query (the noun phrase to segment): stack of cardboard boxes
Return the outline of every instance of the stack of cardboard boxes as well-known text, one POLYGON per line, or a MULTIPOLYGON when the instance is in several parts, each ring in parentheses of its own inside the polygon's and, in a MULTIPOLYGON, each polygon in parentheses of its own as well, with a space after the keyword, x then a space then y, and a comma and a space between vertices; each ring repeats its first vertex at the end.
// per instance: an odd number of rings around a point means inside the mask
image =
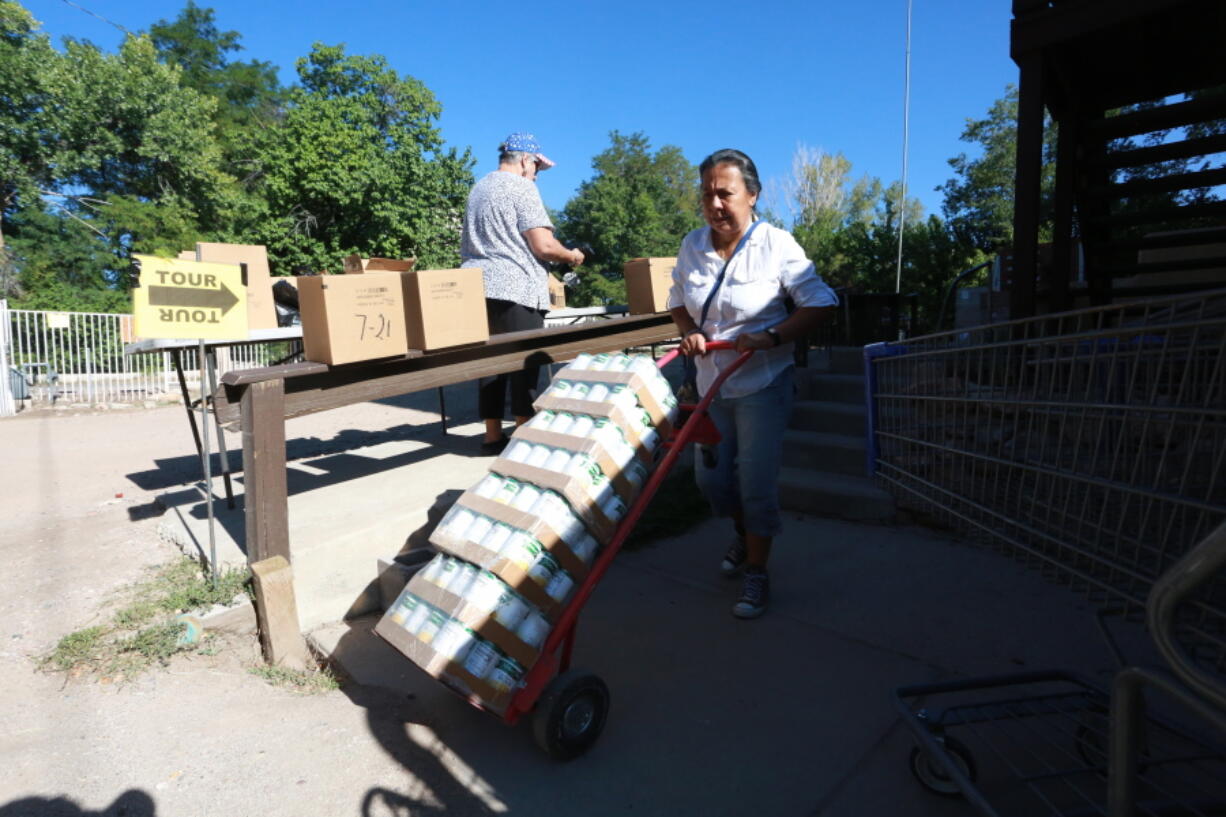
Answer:
POLYGON ((534 418, 516 432, 507 448, 477 485, 465 492, 432 533, 430 541, 441 553, 411 579, 375 631, 426 671, 495 713, 503 713, 526 672, 535 664, 549 631, 590 571, 600 549, 608 544, 646 481, 655 452, 675 421, 677 407, 668 385, 649 358, 620 355, 582 355, 556 376, 548 391, 536 402, 534 418))
POLYGON ((667 311, 667 301, 672 282, 672 273, 676 263, 676 257, 669 258, 639 258, 626 262, 623 268, 630 314, 651 314, 667 311))

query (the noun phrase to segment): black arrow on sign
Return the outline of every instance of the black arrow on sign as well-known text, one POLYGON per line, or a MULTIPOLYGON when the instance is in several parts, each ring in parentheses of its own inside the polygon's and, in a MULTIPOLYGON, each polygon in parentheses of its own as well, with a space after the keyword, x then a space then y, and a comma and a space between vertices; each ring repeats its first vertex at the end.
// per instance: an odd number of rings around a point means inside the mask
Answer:
POLYGON ((223 317, 239 300, 223 281, 218 289, 206 289, 160 286, 149 286, 149 302, 151 306, 193 307, 200 308, 214 308, 221 309, 223 317))

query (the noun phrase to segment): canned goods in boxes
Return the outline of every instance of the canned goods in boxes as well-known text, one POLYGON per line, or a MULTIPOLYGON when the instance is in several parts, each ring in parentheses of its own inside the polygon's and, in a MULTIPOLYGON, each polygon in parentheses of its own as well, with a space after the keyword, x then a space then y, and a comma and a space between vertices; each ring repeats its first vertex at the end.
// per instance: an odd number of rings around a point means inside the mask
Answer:
POLYGON ((570 381, 564 380, 556 380, 548 393, 556 397, 569 397, 572 385, 570 381))
POLYGON ((512 658, 504 657, 496 664, 487 677, 487 682, 496 689, 502 692, 507 692, 515 688, 523 677, 525 672, 524 668, 512 658))
POLYGON ((439 568, 435 582, 440 587, 445 589, 451 586, 460 570, 460 562, 452 557, 444 556, 439 568))
POLYGON ((605 368, 606 371, 615 372, 619 372, 629 370, 632 361, 628 355, 618 353, 611 356, 605 368))
POLYGON ((564 434, 569 433, 571 427, 574 421, 574 415, 568 412, 558 412, 548 428, 549 431, 564 434))
POLYGON ((543 467, 548 458, 552 452, 551 448, 545 445, 539 444, 534 444, 525 464, 536 467, 543 467))
POLYGON ((472 645, 464 662, 464 668, 474 676, 480 679, 485 679, 504 656, 502 652, 490 642, 477 637, 472 645))
POLYGON ((608 366, 611 356, 607 353, 602 353, 594 356, 591 361, 588 367, 589 369, 597 371, 603 370, 608 366))
POLYGON ((576 381, 571 384, 571 387, 567 396, 572 399, 581 400, 586 400, 591 386, 587 383, 576 381))
POLYGON ((454 595, 462 597, 467 593, 471 586, 473 581, 477 578, 479 571, 475 566, 469 563, 461 561, 458 569, 451 582, 446 588, 448 592, 454 595))
POLYGON ((503 456, 507 459, 514 462, 525 462, 529 457, 532 445, 521 440, 514 440, 507 448, 503 456))
POLYGON ((494 501, 509 504, 519 491, 520 484, 518 480, 508 477, 504 477, 502 486, 498 492, 492 498, 494 501))
POLYGON ((515 631, 522 642, 533 648, 539 648, 544 641, 550 629, 550 624, 544 616, 537 611, 531 609, 515 631))
POLYGON ((568 368, 575 370, 582 370, 587 369, 590 367, 593 357, 592 355, 585 353, 581 353, 569 364, 568 368))
POLYGON ((624 384, 615 384, 609 388, 609 395, 607 401, 628 411, 632 410, 637 404, 637 398, 633 390, 624 384))
POLYGON ((422 570, 422 576, 424 580, 434 584, 438 584, 443 565, 448 557, 440 553, 433 558, 422 570))
POLYGON ((615 523, 619 522, 626 515, 627 511, 626 505, 616 493, 613 493, 606 503, 601 506, 601 508, 607 518, 615 523))
POLYGON ((505 549, 502 555, 509 561, 524 570, 528 570, 535 562, 543 549, 543 545, 538 541, 526 535, 515 539, 515 544, 505 549))
POLYGON ((540 490, 537 486, 525 482, 520 484, 520 489, 514 500, 510 503, 512 507, 519 510, 528 511, 539 500, 540 490))
POLYGON ((563 602, 568 596, 573 588, 575 583, 572 577, 565 570, 559 569, 544 588, 547 595, 555 601, 559 603, 563 602))
POLYGON ((494 522, 489 531, 478 544, 495 554, 500 553, 503 548, 513 529, 504 523, 500 522, 494 522))
POLYGON ((648 474, 647 468, 638 460, 633 457, 633 453, 631 450, 631 457, 627 463, 623 466, 623 474, 630 483, 637 489, 641 488, 645 484, 648 474))
POLYGON ((593 383, 588 392, 586 399, 595 402, 603 402, 609 397, 609 386, 603 383, 593 383))

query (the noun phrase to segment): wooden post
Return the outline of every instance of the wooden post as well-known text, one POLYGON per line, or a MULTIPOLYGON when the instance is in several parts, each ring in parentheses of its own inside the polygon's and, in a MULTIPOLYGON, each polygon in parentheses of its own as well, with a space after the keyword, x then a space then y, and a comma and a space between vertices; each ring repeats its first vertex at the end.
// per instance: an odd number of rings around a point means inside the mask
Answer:
POLYGON ((1072 307, 1069 291, 1069 286, 1076 273, 1073 255, 1073 220, 1077 183, 1083 171, 1079 164, 1079 149, 1081 112, 1075 108, 1071 114, 1064 117, 1058 124, 1055 190, 1055 215, 1052 262, 1048 284, 1050 311, 1056 312, 1065 311, 1072 307))
POLYGON ((240 403, 243 451, 245 498, 246 547, 249 564, 253 564, 274 556, 281 556, 290 561, 288 531, 284 399, 284 382, 280 378, 250 384, 244 388, 240 403))
POLYGON ((251 564, 256 596, 257 612, 261 642, 265 659, 269 664, 304 671, 310 666, 310 658, 305 641, 301 635, 294 591, 292 569, 283 555, 274 557, 251 564))
POLYGON ((1035 286, 1037 277, 1044 125, 1044 60, 1042 52, 1035 50, 1016 60, 1019 65, 1019 97, 1015 187, 1013 280, 1010 295, 1010 312, 1013 319, 1032 317, 1035 312, 1035 286))

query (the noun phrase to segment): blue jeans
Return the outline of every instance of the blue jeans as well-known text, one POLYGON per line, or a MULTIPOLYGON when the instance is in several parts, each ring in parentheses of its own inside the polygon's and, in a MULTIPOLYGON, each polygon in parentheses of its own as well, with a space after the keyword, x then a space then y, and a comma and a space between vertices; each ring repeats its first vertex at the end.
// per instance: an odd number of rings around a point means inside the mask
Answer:
POLYGON ((726 399, 716 396, 708 410, 723 439, 714 449, 714 461, 700 448, 695 454, 695 467, 698 486, 717 516, 742 516, 746 532, 769 537, 777 535, 782 528, 779 510, 778 479, 781 466, 783 435, 789 419, 794 395, 793 368, 789 367, 768 386, 755 393, 741 397, 726 399))

